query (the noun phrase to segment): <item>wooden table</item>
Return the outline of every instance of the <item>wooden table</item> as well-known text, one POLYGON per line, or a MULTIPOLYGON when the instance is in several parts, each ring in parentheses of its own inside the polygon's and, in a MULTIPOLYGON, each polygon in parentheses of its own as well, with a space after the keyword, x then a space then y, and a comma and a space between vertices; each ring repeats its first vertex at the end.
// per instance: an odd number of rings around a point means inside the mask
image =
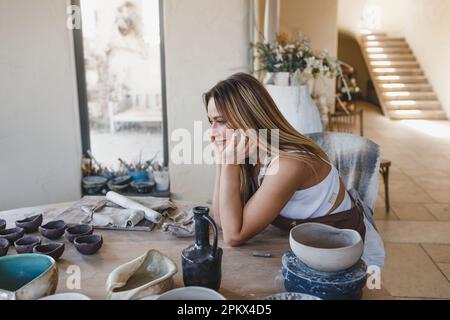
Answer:
MULTIPOLYGON (((90 256, 84 256, 77 252, 73 245, 63 238, 56 241, 65 242, 66 248, 64 254, 58 262, 59 278, 57 293, 75 291, 86 295, 93 299, 104 299, 106 295, 105 285, 108 275, 114 268, 143 254, 150 249, 156 249, 168 256, 178 265, 178 271, 175 277, 175 287, 183 286, 180 254, 182 250, 193 243, 193 239, 177 239, 158 230, 149 232, 96 230, 94 231, 104 236, 104 245, 97 254, 90 256), (81 271, 81 288, 77 290, 69 289, 66 284, 70 274, 66 272, 71 265, 79 266, 81 271)), ((219 245, 224 251, 222 265, 222 280, 220 292, 228 299, 259 299, 275 293, 283 292, 280 273, 282 254, 289 249, 288 234, 273 227, 269 226, 266 230, 243 246, 235 248, 227 246, 220 235, 219 245), (254 251, 271 252, 272 258, 265 258, 251 256, 254 251)), ((31 214, 42 212, 44 216, 44 223, 52 219, 74 203, 68 202, 6 211, 0 212, 0 218, 5 219, 8 223, 7 227, 13 227, 15 221, 31 214)), ((392 297, 384 289, 378 290, 369 290, 365 287, 363 297, 365 299, 389 299, 392 297)), ((179 210, 186 206, 194 206, 192 203, 175 201, 179 210)), ((8 254, 16 254, 14 248, 10 248, 8 254)), ((44 238, 43 242, 50 241, 44 238)))

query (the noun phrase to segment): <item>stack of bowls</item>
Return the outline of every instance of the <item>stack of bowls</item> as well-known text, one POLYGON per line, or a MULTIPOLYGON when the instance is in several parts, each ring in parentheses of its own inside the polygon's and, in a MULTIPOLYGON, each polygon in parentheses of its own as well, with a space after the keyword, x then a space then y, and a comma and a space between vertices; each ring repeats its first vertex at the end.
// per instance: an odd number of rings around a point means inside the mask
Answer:
POLYGON ((348 229, 340 229, 320 223, 303 223, 291 229, 289 239, 291 251, 286 252, 282 259, 282 271, 285 289, 289 291, 309 294, 324 299, 360 299, 366 279, 366 265, 361 259, 364 247, 361 236, 357 231, 348 229))

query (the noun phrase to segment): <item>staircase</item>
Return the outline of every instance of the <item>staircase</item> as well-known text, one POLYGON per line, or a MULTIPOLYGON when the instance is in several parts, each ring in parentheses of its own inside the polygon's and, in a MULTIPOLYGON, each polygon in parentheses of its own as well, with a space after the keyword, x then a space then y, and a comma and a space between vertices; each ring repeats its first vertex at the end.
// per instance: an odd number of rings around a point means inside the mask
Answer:
POLYGON ((367 66, 384 114, 394 120, 412 119, 442 120, 447 119, 446 114, 420 66, 408 44, 404 38, 397 38, 389 37, 383 33, 363 35, 360 43, 367 66))

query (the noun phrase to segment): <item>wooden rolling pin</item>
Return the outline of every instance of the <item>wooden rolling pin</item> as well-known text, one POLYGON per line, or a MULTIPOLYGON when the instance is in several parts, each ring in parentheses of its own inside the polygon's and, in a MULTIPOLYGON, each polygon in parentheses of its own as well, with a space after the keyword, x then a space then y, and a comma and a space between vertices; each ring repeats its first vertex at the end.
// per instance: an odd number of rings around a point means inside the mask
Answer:
POLYGON ((109 191, 106 195, 106 199, 126 209, 131 209, 140 210, 144 211, 145 217, 148 220, 154 223, 159 223, 162 217, 160 213, 145 206, 133 200, 119 194, 113 191, 109 191))

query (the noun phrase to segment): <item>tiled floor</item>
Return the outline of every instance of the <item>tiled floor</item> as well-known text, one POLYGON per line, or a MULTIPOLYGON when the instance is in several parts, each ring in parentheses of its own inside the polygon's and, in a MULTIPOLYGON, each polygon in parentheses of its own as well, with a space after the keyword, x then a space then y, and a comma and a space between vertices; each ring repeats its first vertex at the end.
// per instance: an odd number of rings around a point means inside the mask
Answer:
POLYGON ((382 286, 393 296, 400 299, 407 298, 450 299, 450 121, 394 121, 382 116, 378 108, 372 105, 361 102, 357 104, 364 109, 365 136, 380 145, 383 158, 391 160, 390 187, 391 212, 385 213, 383 180, 380 174, 379 194, 375 214, 377 225, 385 243, 386 251, 386 264, 382 274, 382 286))

